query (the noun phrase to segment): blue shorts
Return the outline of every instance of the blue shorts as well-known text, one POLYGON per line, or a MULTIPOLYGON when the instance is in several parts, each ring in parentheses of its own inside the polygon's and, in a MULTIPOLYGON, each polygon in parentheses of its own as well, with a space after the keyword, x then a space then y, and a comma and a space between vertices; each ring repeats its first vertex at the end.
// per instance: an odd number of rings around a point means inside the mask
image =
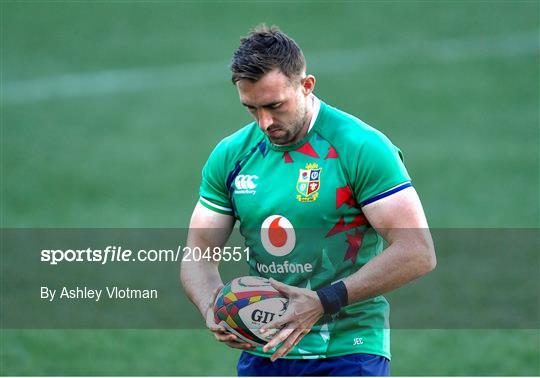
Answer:
POLYGON ((287 359, 281 358, 272 363, 269 358, 257 356, 243 351, 239 360, 237 367, 238 376, 389 376, 389 360, 381 356, 369 354, 352 354, 343 356, 320 359, 287 359))

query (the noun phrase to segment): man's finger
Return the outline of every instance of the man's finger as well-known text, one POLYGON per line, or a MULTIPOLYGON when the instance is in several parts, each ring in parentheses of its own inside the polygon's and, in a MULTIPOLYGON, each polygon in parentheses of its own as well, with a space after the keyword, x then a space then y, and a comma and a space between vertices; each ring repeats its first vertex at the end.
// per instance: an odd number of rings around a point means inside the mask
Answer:
POLYGON ((210 331, 215 332, 219 332, 223 333, 227 331, 226 330, 222 325, 215 324, 215 322, 211 321, 213 322, 208 322, 207 327, 208 327, 210 331))
POLYGON ((267 352, 281 343, 293 332, 295 331, 293 327, 289 327, 282 330, 275 336, 263 347, 263 352, 267 352))
POLYGON ((254 350, 255 348, 255 347, 248 343, 244 342, 225 342, 225 344, 232 348, 246 350, 254 350))
POLYGON ((217 297, 224 285, 221 284, 215 289, 211 295, 211 300, 208 307, 208 311, 212 310, 213 313, 213 308, 216 301, 217 297))
POLYGON ((293 332, 287 338, 282 344, 274 353, 271 357, 271 361, 273 362, 279 358, 287 355, 292 349, 300 340, 304 335, 301 329, 298 329, 293 332))
POLYGON ((217 296, 217 295, 219 292, 224 286, 225 285, 221 284, 219 285, 218 285, 214 291, 214 297, 217 296))
POLYGON ((223 335, 221 334, 214 334, 215 338, 219 341, 224 343, 230 347, 238 349, 248 350, 252 350, 256 349, 256 347, 249 343, 239 340, 239 339, 236 335, 232 334, 223 335))
POLYGON ((260 328, 260 333, 264 336, 276 329, 280 329, 281 327, 294 320, 291 312, 286 311, 282 316, 268 323, 260 328))
POLYGON ((236 335, 228 333, 224 334, 218 333, 214 333, 215 338, 219 341, 224 342, 226 342, 237 341, 238 339, 236 335))
POLYGON ((291 286, 288 285, 280 282, 272 278, 269 279, 271 285, 277 290, 281 293, 285 295, 287 297, 289 297, 291 292, 291 286))

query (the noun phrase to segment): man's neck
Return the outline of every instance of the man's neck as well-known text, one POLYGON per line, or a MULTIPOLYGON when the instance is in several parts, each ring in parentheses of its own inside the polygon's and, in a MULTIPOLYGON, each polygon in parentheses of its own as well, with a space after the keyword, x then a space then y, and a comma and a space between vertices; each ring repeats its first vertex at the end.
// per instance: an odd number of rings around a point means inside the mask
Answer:
POLYGON ((314 118, 317 115, 314 112, 316 102, 318 103, 318 99, 312 94, 310 94, 306 102, 306 118, 303 126, 297 137, 291 144, 296 143, 304 138, 308 134, 312 127, 314 123, 314 118))

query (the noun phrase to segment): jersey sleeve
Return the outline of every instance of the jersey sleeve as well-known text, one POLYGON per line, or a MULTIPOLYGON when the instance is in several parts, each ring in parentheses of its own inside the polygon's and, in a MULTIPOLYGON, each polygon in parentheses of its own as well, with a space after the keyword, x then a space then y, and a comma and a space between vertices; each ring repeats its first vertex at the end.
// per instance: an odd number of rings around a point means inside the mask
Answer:
POLYGON ((199 201, 202 205, 218 213, 229 215, 234 215, 227 185, 227 160, 226 151, 223 140, 212 152, 202 170, 202 178, 199 192, 200 196, 199 201))
POLYGON ((363 206, 390 195, 411 185, 410 183, 411 179, 407 171, 403 162, 403 156, 400 150, 395 146, 391 142, 385 135, 379 132, 373 132, 369 137, 364 140, 358 151, 353 172, 352 184, 357 202, 363 206))

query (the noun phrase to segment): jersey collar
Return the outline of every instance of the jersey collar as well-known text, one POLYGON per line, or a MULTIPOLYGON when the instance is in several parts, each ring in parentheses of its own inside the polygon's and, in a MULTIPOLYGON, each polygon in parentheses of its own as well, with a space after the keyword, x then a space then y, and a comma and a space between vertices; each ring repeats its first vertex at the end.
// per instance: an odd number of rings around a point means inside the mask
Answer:
POLYGON ((311 95, 313 96, 313 109, 312 116, 308 130, 308 134, 310 132, 314 125, 319 113, 320 109, 320 101, 315 95, 311 95))

